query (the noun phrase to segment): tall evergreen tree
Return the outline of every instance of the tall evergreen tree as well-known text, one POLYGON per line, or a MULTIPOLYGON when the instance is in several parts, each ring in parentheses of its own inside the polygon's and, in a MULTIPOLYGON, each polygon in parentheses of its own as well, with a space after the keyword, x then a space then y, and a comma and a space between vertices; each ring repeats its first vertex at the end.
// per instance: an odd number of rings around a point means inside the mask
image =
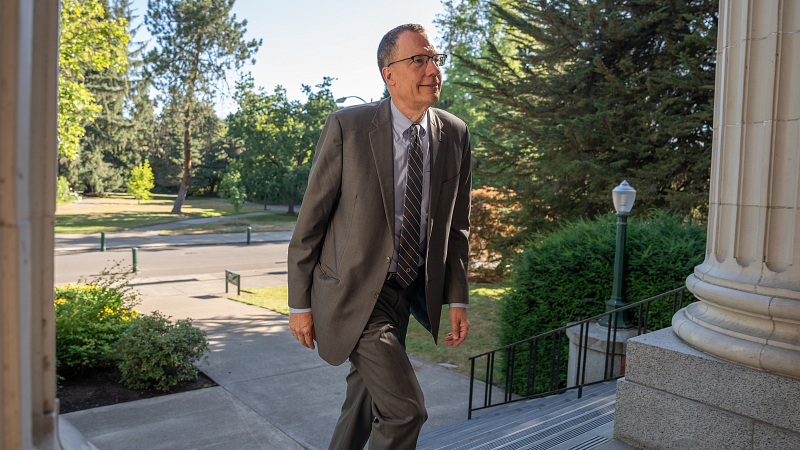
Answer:
POLYGON ((204 97, 206 101, 210 101, 219 83, 225 80, 227 71, 240 69, 254 54, 261 44, 260 40, 244 41, 247 21, 237 22, 235 15, 229 15, 235 0, 149 0, 145 21, 151 34, 156 37, 158 48, 152 50, 147 57, 156 85, 182 113, 183 145, 182 176, 180 187, 172 212, 179 213, 188 190, 192 171, 192 125, 195 118, 193 111, 199 97, 204 97))
MULTIPOLYGON (((193 138, 190 143, 191 170, 190 195, 198 192, 207 193, 209 186, 219 182, 214 175, 207 173, 207 166, 218 167, 222 172, 227 166, 228 153, 224 151, 225 127, 224 121, 217 117, 212 104, 199 100, 193 106, 191 114, 193 118, 189 131, 193 138), (213 178, 209 184, 209 177, 213 178)), ((182 165, 185 156, 183 120, 183 114, 175 103, 167 103, 156 119, 156 125, 153 131, 151 164, 155 177, 156 188, 162 191, 174 192, 173 189, 180 189, 183 174, 182 165)))
POLYGON ((489 101, 483 111, 489 126, 482 136, 483 152, 477 158, 483 163, 481 174, 531 200, 524 204, 520 224, 533 231, 551 227, 554 219, 594 216, 611 208, 611 189, 625 179, 638 190, 637 209, 652 207, 674 208, 685 215, 706 216, 710 161, 717 18, 716 0, 561 0, 511 0, 501 4, 489 3, 495 21, 503 22, 503 42, 511 42, 515 51, 510 55, 493 40, 483 40, 481 55, 465 54, 455 61, 472 71, 476 81, 463 83, 471 93, 489 101))

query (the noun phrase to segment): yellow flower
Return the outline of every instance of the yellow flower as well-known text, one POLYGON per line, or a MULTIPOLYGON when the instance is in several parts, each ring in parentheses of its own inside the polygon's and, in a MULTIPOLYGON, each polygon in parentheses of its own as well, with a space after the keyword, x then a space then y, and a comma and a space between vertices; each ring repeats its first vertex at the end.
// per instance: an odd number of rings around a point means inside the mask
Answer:
POLYGON ((63 298, 59 298, 55 300, 55 304, 63 304, 68 302, 68 300, 63 298))

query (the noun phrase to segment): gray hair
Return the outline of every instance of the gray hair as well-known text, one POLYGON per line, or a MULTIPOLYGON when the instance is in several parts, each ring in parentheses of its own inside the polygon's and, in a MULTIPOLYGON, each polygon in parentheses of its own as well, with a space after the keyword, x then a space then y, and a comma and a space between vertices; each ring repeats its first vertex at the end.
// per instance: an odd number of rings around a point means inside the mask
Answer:
POLYGON ((377 60, 379 69, 382 74, 382 68, 388 65, 396 50, 397 46, 397 40, 400 34, 406 31, 410 31, 427 35, 426 29, 421 24, 405 24, 396 27, 385 34, 380 42, 377 53, 377 60))

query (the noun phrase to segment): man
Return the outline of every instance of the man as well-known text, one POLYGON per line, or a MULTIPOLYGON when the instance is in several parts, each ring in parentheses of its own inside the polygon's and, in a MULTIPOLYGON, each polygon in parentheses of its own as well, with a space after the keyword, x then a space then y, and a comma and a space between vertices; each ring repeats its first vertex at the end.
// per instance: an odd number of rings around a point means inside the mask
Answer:
POLYGON ((290 326, 293 336, 311 350, 316 340, 321 358, 336 366, 350 359, 346 398, 329 449, 362 449, 369 438, 370 449, 413 449, 426 415, 423 396, 405 351, 405 336, 411 313, 437 338, 442 306, 448 303, 452 330, 444 340, 454 348, 465 340, 469 326, 466 311, 468 300, 467 264, 471 183, 471 152, 469 131, 463 121, 446 112, 429 108, 439 100, 442 76, 439 66, 447 56, 438 54, 421 25, 410 24, 397 27, 384 36, 378 48, 378 65, 391 97, 379 102, 339 110, 328 117, 317 146, 302 207, 289 248, 288 263, 290 326))

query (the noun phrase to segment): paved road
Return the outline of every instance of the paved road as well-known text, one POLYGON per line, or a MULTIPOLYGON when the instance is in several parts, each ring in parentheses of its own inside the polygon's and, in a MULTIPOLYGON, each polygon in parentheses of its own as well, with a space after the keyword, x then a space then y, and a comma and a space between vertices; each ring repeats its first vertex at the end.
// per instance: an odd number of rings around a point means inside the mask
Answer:
MULTIPOLYGON (((162 248, 142 248, 137 252, 140 271, 136 278, 138 283, 149 283, 162 281, 193 280, 198 277, 207 279, 209 275, 222 278, 226 269, 245 275, 245 285, 254 286, 246 281, 249 276, 257 274, 278 276, 286 273, 286 258, 288 243, 284 241, 277 243, 263 243, 227 245, 166 247, 162 248)), ((120 261, 128 268, 132 263, 132 252, 128 249, 103 252, 71 252, 55 253, 56 285, 74 282, 80 277, 91 277, 96 275, 113 260, 120 261)))
MULTIPOLYGON (((106 248, 110 250, 115 249, 129 249, 133 247, 148 248, 179 246, 193 246, 246 243, 246 233, 208 234, 169 236, 159 236, 160 231, 178 228, 185 226, 209 223, 218 221, 276 213, 286 212, 288 207, 279 205, 268 205, 268 210, 244 214, 186 220, 132 229, 123 231, 106 233, 106 248)), ((56 233, 55 238, 55 252, 100 251, 100 233, 82 234, 56 233)), ((284 232, 256 232, 251 234, 251 242, 281 242, 288 241, 291 237, 291 231, 284 232)), ((301 208, 295 207, 296 213, 301 208)))

